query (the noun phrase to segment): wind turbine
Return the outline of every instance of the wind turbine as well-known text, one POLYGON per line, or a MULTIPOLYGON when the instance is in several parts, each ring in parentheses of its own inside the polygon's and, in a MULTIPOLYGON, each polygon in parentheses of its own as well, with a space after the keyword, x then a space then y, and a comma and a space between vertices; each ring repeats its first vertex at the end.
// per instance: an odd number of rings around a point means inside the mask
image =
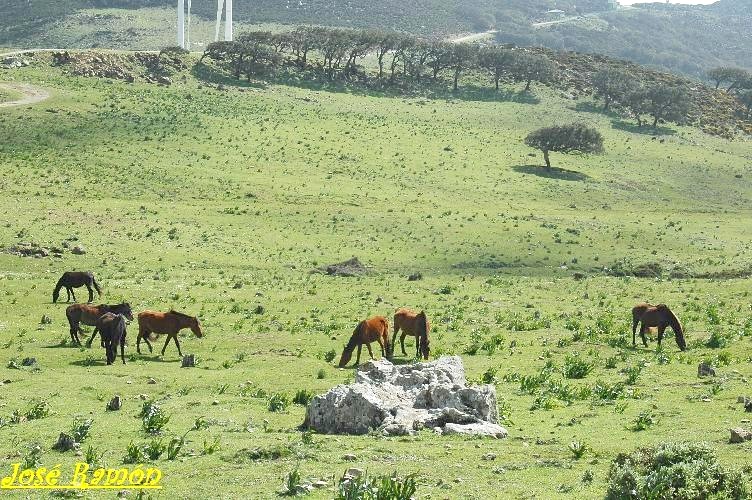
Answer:
POLYGON ((191 4, 192 0, 187 0, 187 29, 186 26, 186 0, 178 0, 177 9, 177 42, 179 47, 190 50, 190 36, 191 14, 191 4))
POLYGON ((217 5, 217 16, 215 32, 215 41, 219 41, 220 26, 223 8, 225 12, 225 26, 224 41, 233 41, 233 21, 232 4, 233 0, 218 0, 217 5))

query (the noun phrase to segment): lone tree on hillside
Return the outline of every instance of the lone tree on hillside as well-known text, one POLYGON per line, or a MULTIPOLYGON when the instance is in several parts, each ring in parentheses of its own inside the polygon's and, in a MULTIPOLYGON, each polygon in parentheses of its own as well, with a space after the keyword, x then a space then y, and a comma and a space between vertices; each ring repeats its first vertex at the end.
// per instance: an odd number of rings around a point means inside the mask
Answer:
POLYGON ((525 144, 542 151, 547 168, 551 169, 549 155, 550 151, 565 153, 575 152, 580 153, 603 153, 603 136, 595 128, 582 124, 570 124, 566 125, 542 128, 531 133, 525 138, 525 144))

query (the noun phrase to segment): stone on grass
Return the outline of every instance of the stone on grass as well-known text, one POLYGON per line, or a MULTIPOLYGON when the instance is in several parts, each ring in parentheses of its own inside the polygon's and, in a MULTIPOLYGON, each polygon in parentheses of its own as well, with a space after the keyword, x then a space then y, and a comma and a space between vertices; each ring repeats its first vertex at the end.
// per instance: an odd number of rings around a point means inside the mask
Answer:
POLYGON ((698 377, 712 376, 716 376, 715 370, 708 364, 703 362, 698 365, 698 377))
POLYGON ((187 355, 183 356, 181 364, 181 367, 195 367, 195 356, 196 355, 192 354, 191 355, 187 355))
POLYGON ((115 395, 110 401, 107 406, 107 410, 110 411, 117 411, 121 409, 122 405, 122 401, 120 396, 119 395, 115 395))
POLYGON ((746 441, 752 440, 752 432, 743 428, 739 427, 730 429, 730 443, 742 443, 746 441))
POLYGON ((424 428, 432 429, 442 434, 456 434, 479 435, 501 438, 507 436, 507 431, 498 424, 496 393, 494 386, 488 385, 467 386, 464 369, 460 357, 444 357, 432 362, 396 366, 386 360, 370 361, 358 368, 354 384, 336 386, 325 394, 314 397, 307 410, 304 426, 325 434, 346 434, 363 435, 375 430, 390 436, 411 435, 424 428))

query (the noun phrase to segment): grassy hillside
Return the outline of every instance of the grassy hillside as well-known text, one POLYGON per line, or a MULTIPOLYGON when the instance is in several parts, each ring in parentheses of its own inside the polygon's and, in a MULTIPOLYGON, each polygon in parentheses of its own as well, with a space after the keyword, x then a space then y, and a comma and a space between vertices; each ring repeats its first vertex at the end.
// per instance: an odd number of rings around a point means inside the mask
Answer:
MULTIPOLYGON (((710 6, 689 6, 657 4, 643 4, 637 9, 608 12, 603 0, 577 2, 566 0, 507 1, 491 0, 432 0, 425 2, 405 2, 393 0, 336 2, 329 0, 288 1, 262 0, 257 2, 239 2, 234 9, 239 28, 266 23, 290 25, 295 24, 313 24, 350 27, 376 27, 429 35, 450 36, 458 33, 497 30, 500 41, 570 50, 601 53, 697 77, 716 66, 750 66, 748 54, 752 51, 751 12, 750 0, 723 0, 710 6), (544 13, 552 8, 562 9, 570 21, 534 29, 532 22, 552 19, 544 13)), ((0 44, 19 47, 41 47, 155 49, 174 44, 175 3, 162 0, 83 0, 49 1, 2 0, 0 4, 0 44)), ((194 40, 198 49, 213 38, 215 8, 213 2, 196 2, 194 6, 194 40)))
MULTIPOLYGON (((351 465, 373 473, 418 473, 419 498, 539 497, 596 498, 604 494, 610 461, 619 453, 663 441, 707 441, 726 465, 744 465, 752 444, 728 445, 728 428, 743 425, 747 416, 736 397, 748 394, 752 332, 748 279, 670 279, 670 270, 683 269, 692 276, 720 273, 742 277, 752 262, 748 233, 752 202, 750 142, 714 138, 681 126, 656 137, 614 127, 610 119, 542 87, 533 100, 391 97, 341 86, 304 88, 255 82, 239 86, 199 67, 174 76, 172 87, 70 76, 38 54, 31 67, 0 74, 2 79, 31 82, 52 90, 54 96, 43 104, 0 111, 0 171, 4 195, 0 201, 0 247, 23 243, 63 248, 62 257, 30 258, 0 252, 1 312, 0 407, 4 437, 0 453, 12 462, 24 459, 35 442, 41 445, 40 463, 68 470, 79 457, 50 449, 60 433, 69 430, 75 416, 95 420, 82 451, 91 446, 102 464, 121 466, 128 445, 150 443, 138 416, 144 400, 157 399, 171 418, 160 439, 183 435, 203 416, 209 427, 190 432, 178 460, 154 460, 164 473, 164 490, 154 497, 271 498, 291 470, 333 483, 351 465), (339 370, 325 360, 327 351, 339 353, 358 319, 406 305, 426 310, 433 323, 432 355, 461 354, 471 379, 495 382, 510 437, 502 441, 437 437, 426 431, 403 438, 300 435, 305 408, 292 404, 280 413, 268 410, 271 395, 306 389, 318 394, 353 377, 352 369, 339 370), (201 316, 205 337, 181 336, 182 351, 198 355, 199 367, 182 369, 173 344, 164 356, 135 354, 135 325, 129 326, 127 365, 105 366, 103 349, 71 347, 63 304, 50 304, 51 288, 62 271, 91 268, 104 286, 103 302, 129 301, 135 310, 175 308, 201 316), (522 137, 537 127, 576 120, 597 126, 605 136, 606 154, 589 157, 554 155, 554 163, 566 170, 542 171, 540 156, 522 144, 522 137), (631 346, 629 308, 639 300, 669 303, 685 324, 690 350, 680 353, 669 335, 662 350, 631 346), (310 271, 355 255, 372 268, 369 276, 337 279, 310 271), (611 277, 605 270, 620 262, 667 271, 651 278, 611 277), (563 379, 562 369, 575 352, 594 367, 583 380, 563 379), (519 376, 540 374, 545 367, 552 383, 522 391, 519 376), (16 419, 42 400, 51 412, 42 419, 16 419), (706 359, 717 368, 717 378, 697 379, 697 365, 706 359), (572 441, 585 442, 591 450, 578 461, 567 448, 572 441), (113 393, 124 397, 121 412, 104 411, 113 393), (62 244, 85 246, 86 255, 72 255, 62 244), (16 369, 27 356, 37 358, 37 367, 16 369), (652 422, 645 430, 634 430, 647 414, 652 422), (569 392, 553 389, 561 379, 569 392), (424 280, 406 280, 417 271, 424 280)), ((311 498, 332 498, 332 489, 312 493, 311 498)))

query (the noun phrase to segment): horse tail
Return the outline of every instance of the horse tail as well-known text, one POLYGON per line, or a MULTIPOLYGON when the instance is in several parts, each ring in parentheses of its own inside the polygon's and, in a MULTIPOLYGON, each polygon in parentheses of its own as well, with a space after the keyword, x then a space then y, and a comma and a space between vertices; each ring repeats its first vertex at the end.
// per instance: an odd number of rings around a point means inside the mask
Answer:
POLYGON ((340 368, 346 366, 352 357, 352 353, 359 343, 360 344, 362 331, 365 325, 365 321, 361 321, 356 327, 353 332, 353 333, 345 347, 338 365, 340 368))
POLYGON ((93 275, 92 276, 92 283, 97 292, 100 297, 102 293, 102 292, 100 287, 93 275))

